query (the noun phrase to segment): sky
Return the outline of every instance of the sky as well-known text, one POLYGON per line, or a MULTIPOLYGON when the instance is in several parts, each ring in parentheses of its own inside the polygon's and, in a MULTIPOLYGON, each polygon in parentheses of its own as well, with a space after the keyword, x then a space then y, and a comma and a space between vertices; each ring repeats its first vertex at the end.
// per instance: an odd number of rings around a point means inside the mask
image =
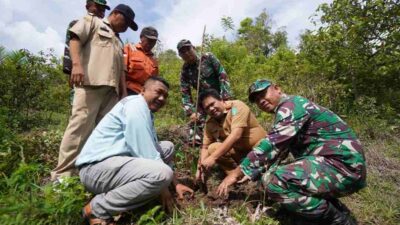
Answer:
MULTIPOLYGON (((236 30, 240 25, 240 21, 247 17, 255 18, 265 9, 271 18, 273 31, 284 28, 288 34, 289 45, 294 48, 299 44, 299 35, 307 29, 315 29, 311 22, 310 17, 316 14, 317 5, 331 0, 108 0, 108 5, 112 8, 121 3, 129 5, 135 12, 135 19, 140 29, 136 32, 129 30, 121 35, 122 41, 138 42, 141 28, 148 26, 154 26, 159 32, 159 38, 163 49, 176 49, 177 42, 182 39, 190 39, 194 45, 200 45, 204 26, 206 26, 206 33, 219 37, 225 36, 232 41, 236 37, 232 31, 225 32, 221 25, 221 17, 232 17, 236 30)), ((86 12, 85 5, 87 0, 0 0, 0 45, 9 50, 27 49, 34 53, 52 48, 59 57, 63 54, 66 28, 71 20, 82 18, 86 12)), ((107 15, 111 11, 105 11, 107 15)))

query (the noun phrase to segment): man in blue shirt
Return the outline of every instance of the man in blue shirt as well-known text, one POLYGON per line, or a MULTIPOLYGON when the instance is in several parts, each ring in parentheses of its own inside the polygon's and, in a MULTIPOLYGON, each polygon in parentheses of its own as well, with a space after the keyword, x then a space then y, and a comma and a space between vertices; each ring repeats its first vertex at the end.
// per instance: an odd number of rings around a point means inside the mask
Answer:
POLYGON ((193 195, 193 190, 177 182, 172 169, 173 145, 170 141, 158 142, 153 121, 153 114, 165 105, 168 94, 169 85, 162 77, 151 77, 145 82, 143 90, 140 95, 130 96, 123 99, 102 119, 89 138, 78 157, 76 164, 80 171, 79 173, 81 181, 88 190, 96 195, 83 209, 84 215, 91 223, 113 222, 112 216, 141 206, 161 194, 161 202, 166 210, 172 209, 173 199, 167 187, 172 182, 180 199, 186 191, 193 195))

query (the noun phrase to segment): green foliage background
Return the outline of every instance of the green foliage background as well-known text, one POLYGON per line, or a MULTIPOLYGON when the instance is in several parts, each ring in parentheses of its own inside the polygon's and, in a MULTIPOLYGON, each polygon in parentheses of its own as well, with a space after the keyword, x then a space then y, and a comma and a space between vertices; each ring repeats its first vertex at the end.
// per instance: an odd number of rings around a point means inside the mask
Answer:
MULTIPOLYGON (((356 130, 365 146, 368 163, 369 187, 346 201, 362 224, 400 224, 399 184, 400 131, 400 7, 397 1, 383 0, 336 0, 329 4, 322 4, 318 10, 321 16, 312 18, 318 29, 305 31, 301 36, 301 44, 295 49, 288 47, 286 33, 283 28, 273 32, 271 28, 271 21, 265 10, 256 18, 244 18, 236 30, 230 17, 223 17, 220 22, 225 31, 236 33, 236 38, 231 42, 222 37, 207 36, 205 46, 206 50, 214 53, 224 66, 228 74, 235 98, 247 102, 247 89, 250 83, 259 78, 267 78, 277 83, 289 94, 302 95, 338 113, 356 130)), ((69 89, 66 76, 61 71, 60 61, 52 52, 35 54, 23 50, 8 52, 4 46, 0 49, 0 224, 75 224, 80 222, 79 215, 80 209, 89 197, 77 179, 72 179, 64 186, 53 189, 53 185, 48 185, 50 171, 56 164, 59 144, 69 116, 69 89)), ((160 72, 171 84, 168 104, 156 116, 156 126, 159 132, 168 137, 171 127, 185 124, 186 119, 181 108, 181 99, 179 87, 179 76, 182 62, 173 50, 169 49, 157 52, 160 63, 160 72)), ((174 216, 165 223, 187 224, 185 214, 202 219, 209 209, 189 209, 184 213, 174 216)), ((159 222, 153 219, 163 217, 156 214, 160 208, 153 208, 140 221, 150 221, 155 224, 159 222)), ((267 127, 272 118, 251 105, 259 120, 267 127)), ((243 209, 237 209, 236 216, 244 224, 249 223, 243 209)), ((178 165, 186 166, 184 155, 178 155, 178 165)), ((271 224, 279 223, 273 220, 271 224)))

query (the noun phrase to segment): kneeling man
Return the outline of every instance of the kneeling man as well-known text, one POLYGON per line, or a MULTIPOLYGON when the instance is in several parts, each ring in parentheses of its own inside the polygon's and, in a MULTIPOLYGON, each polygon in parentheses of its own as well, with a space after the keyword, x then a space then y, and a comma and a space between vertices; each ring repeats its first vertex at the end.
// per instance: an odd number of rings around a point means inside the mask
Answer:
MULTIPOLYGON (((233 172, 228 186, 236 182, 242 175, 254 181, 261 180, 265 188, 266 193, 270 199, 280 204, 295 215, 297 224, 304 224, 349 225, 355 223, 349 217, 349 212, 344 205, 337 198, 354 193, 366 186, 366 172, 365 159, 362 145, 353 131, 340 117, 331 111, 301 96, 291 96, 284 94, 279 86, 265 79, 254 82, 249 89, 249 100, 257 104, 258 108, 264 111, 275 115, 273 126, 267 137, 260 142, 247 156, 242 162, 239 170, 233 172), (285 157, 285 150, 290 151, 295 158, 294 162, 284 165, 280 165, 280 160, 285 157)), ((226 194, 227 188, 221 191, 226 194)))
POLYGON ((165 105, 168 94, 169 84, 160 77, 150 77, 145 83, 143 90, 140 95, 130 96, 123 99, 103 118, 90 136, 77 159, 76 165, 79 169, 80 180, 88 190, 96 195, 84 208, 84 215, 91 224, 113 223, 113 215, 139 207, 161 194, 161 201, 167 210, 172 208, 173 200, 169 191, 168 187, 172 181, 179 196, 186 192, 194 193, 191 189, 181 184, 177 184, 172 168, 171 170, 174 146, 171 142, 166 141, 158 142, 153 122, 153 114, 165 105))
MULTIPOLYGON (((198 164, 198 170, 196 174, 196 180, 205 182, 205 172, 217 163, 227 175, 228 175, 238 167, 241 161, 261 139, 265 138, 266 132, 257 121, 254 115, 246 104, 238 100, 228 101, 224 101, 216 90, 212 89, 207 89, 200 94, 199 101, 202 107, 209 117, 206 122, 202 147, 198 164)), ((226 186, 228 177, 223 180, 219 187, 226 186)))

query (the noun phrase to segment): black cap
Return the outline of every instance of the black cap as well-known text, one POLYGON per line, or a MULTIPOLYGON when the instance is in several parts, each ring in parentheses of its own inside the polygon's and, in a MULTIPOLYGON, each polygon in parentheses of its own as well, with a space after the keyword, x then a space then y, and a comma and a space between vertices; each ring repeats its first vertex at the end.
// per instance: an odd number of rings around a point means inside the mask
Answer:
POLYGON ((138 30, 138 26, 134 21, 135 14, 133 10, 127 5, 123 4, 118 4, 113 10, 113 11, 117 11, 124 15, 126 21, 128 25, 132 30, 136 31, 138 30))
POLYGON ((144 27, 141 32, 140 37, 145 36, 147 38, 155 40, 158 40, 158 34, 157 30, 153 27, 149 26, 150 27, 144 27))
POLYGON ((182 39, 182 40, 178 42, 177 46, 178 52, 182 47, 189 46, 193 46, 190 41, 186 39, 182 39))

